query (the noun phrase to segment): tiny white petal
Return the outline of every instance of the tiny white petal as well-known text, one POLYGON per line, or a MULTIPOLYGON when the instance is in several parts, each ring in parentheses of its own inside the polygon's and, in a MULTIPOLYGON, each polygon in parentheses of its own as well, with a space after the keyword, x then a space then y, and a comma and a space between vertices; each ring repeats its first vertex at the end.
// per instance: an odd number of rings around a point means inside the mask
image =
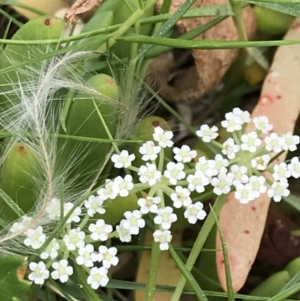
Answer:
POLYGON ((101 268, 95 267, 93 267, 90 271, 90 273, 87 279, 87 283, 93 288, 91 289, 97 290, 101 285, 101 287, 105 287, 109 281, 109 279, 107 275, 108 271, 105 267, 99 267, 101 268))
POLYGON ((68 261, 64 259, 61 260, 57 262, 53 262, 52 266, 54 270, 53 271, 51 274, 51 277, 55 280, 60 280, 60 282, 64 283, 68 281, 70 275, 71 276, 73 273, 73 267, 71 266, 69 266, 68 261))
POLYGON ((193 204, 192 204, 186 208, 185 213, 184 211, 184 216, 188 221, 190 224, 194 224, 198 221, 196 220, 202 220, 206 217, 206 213, 203 209, 203 205, 201 202, 197 202, 193 204))
POLYGON ((160 127, 158 126, 154 128, 153 139, 158 142, 159 146, 160 146, 163 148, 172 147, 174 143, 172 140, 173 136, 173 133, 170 131, 165 131, 160 127))
POLYGON ((119 153, 121 154, 113 154, 111 158, 111 160, 114 164, 114 167, 119 168, 126 168, 130 167, 132 162, 134 161, 135 157, 135 155, 133 154, 128 154, 130 153, 126 150, 123 150, 119 153))
POLYGON ((197 136, 201 138, 204 142, 208 143, 212 141, 210 140, 213 140, 218 137, 218 128, 215 126, 210 127, 206 124, 205 124, 200 127, 200 130, 196 131, 197 136))
POLYGON ((153 237, 155 242, 159 243, 160 249, 160 250, 164 251, 169 249, 169 244, 172 240, 172 236, 171 231, 167 230, 162 230, 164 231, 158 230, 157 230, 153 233, 153 237))
POLYGON ((46 267, 46 266, 44 262, 41 261, 37 263, 35 262, 30 262, 29 267, 29 268, 31 272, 28 276, 28 279, 38 285, 43 285, 45 281, 45 280, 49 278, 49 271, 46 267))

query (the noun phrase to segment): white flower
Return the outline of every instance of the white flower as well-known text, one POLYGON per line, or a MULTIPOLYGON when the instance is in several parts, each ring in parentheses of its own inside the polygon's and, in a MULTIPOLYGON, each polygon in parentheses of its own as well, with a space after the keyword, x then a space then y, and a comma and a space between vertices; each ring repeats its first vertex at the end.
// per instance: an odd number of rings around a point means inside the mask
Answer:
POLYGON ((102 267, 98 268, 99 267, 93 267, 90 271, 90 273, 87 279, 87 283, 93 288, 91 289, 97 290, 101 285, 101 287, 105 287, 109 281, 109 279, 107 275, 108 272, 106 268, 102 267))
POLYGON ((249 184, 255 196, 255 198, 257 198, 262 194, 266 192, 267 188, 265 184, 266 182, 266 178, 262 176, 251 176, 249 179, 249 184))
POLYGON ((225 160, 221 154, 217 154, 214 159, 215 160, 208 160, 208 164, 210 168, 210 172, 214 175, 216 175, 219 173, 226 173, 227 171, 227 167, 229 164, 229 162, 226 158, 225 160))
POLYGON ((78 249, 78 256, 76 257, 76 261, 78 265, 83 265, 87 267, 93 267, 95 261, 97 261, 98 257, 94 251, 94 247, 92 244, 88 244, 78 249))
POLYGON ((257 157, 251 160, 251 165, 252 167, 257 169, 258 170, 265 170, 267 167, 270 160, 271 159, 269 155, 264 155, 260 157, 257 157))
POLYGON ((194 224, 198 221, 196 220, 202 220, 206 217, 206 213, 203 209, 203 205, 201 202, 197 202, 193 204, 192 204, 186 208, 185 213, 184 211, 184 216, 188 221, 190 224, 194 224))
POLYGON ((173 151, 175 155, 174 157, 177 162, 181 162, 186 163, 190 162, 196 157, 197 153, 195 150, 191 150, 189 146, 187 145, 182 145, 181 148, 175 147, 173 150, 173 151))
POLYGON ((264 116, 258 116, 260 117, 255 117, 253 118, 253 122, 257 130, 263 133, 267 133, 272 130, 273 126, 269 123, 269 121, 268 117, 264 116))
POLYGON ((202 172, 208 177, 212 177, 213 175, 213 171, 210 167, 211 163, 210 164, 211 160, 207 160, 206 157, 203 156, 199 158, 197 164, 196 162, 195 168, 197 171, 201 171, 202 172))
POLYGON ((300 164, 299 159, 298 157, 294 157, 290 160, 292 161, 288 164, 288 168, 290 172, 292 177, 296 179, 298 179, 300 176, 300 164))
MULTIPOLYGON (((28 227, 33 220, 32 218, 25 215, 23 216, 22 216, 19 222, 15 222, 9 230, 9 231, 13 233, 17 233, 21 232, 28 227)), ((27 231, 26 230, 24 234, 26 234, 27 231)))
POLYGON ((161 225, 162 229, 166 230, 171 228, 171 224, 176 221, 177 221, 177 216, 174 212, 173 214, 173 208, 172 208, 168 206, 167 207, 159 209, 157 213, 157 215, 154 219, 154 223, 160 225, 161 225))
POLYGON ((142 183, 146 183, 151 186, 154 186, 161 178, 161 173, 157 168, 155 164, 146 163, 146 165, 144 165, 140 166, 138 173, 140 182, 142 183))
POLYGON ((74 229, 71 229, 68 233, 64 235, 63 240, 68 250, 73 251, 77 248, 80 248, 84 246, 85 233, 78 228, 74 229))
POLYGON ((134 188, 133 179, 131 175, 127 174, 124 178, 120 176, 116 177, 113 182, 114 182, 113 185, 112 189, 115 189, 120 196, 122 197, 126 197, 129 195, 129 191, 130 191, 134 188))
POLYGON ((116 226, 116 231, 118 232, 120 241, 123 242, 130 242, 132 238, 130 231, 131 230, 125 229, 123 225, 126 220, 122 220, 120 223, 120 225, 116 226))
POLYGON ((175 189, 176 192, 172 193, 170 197, 173 202, 173 206, 176 208, 181 208, 182 206, 187 207, 191 204, 192 204, 192 201, 190 197, 190 191, 186 188, 181 187, 183 186, 176 186, 175 189))
POLYGON ((167 230, 162 230, 164 231, 158 230, 156 230, 153 234, 154 241, 157 243, 159 243, 159 246, 161 251, 168 250, 169 248, 169 243, 171 242, 172 238, 172 236, 171 231, 167 230))
POLYGON ((61 207, 61 203, 60 199, 56 198, 52 198, 48 204, 47 203, 46 209, 47 217, 52 220, 56 220, 56 219, 60 218, 61 207))
POLYGON ((104 268, 108 269, 112 266, 116 266, 118 264, 119 260, 120 259, 116 256, 117 254, 117 248, 113 247, 111 247, 109 248, 103 245, 99 247, 98 261, 101 262, 104 268))
POLYGON ((58 251, 60 248, 59 244, 55 238, 48 244, 48 245, 44 251, 40 254, 40 258, 45 260, 49 258, 54 259, 58 256, 58 251))
POLYGON ((226 114, 225 117, 224 125, 222 124, 223 127, 227 128, 228 133, 229 132, 232 132, 236 130, 240 130, 242 125, 251 121, 250 115, 248 111, 243 111, 239 108, 234 108, 233 111, 226 114))
POLYGON ((239 108, 234 108, 233 110, 233 114, 236 114, 234 115, 239 116, 240 120, 241 120, 241 124, 249 123, 251 120, 250 113, 247 111, 243 111, 239 108))
POLYGON ((210 140, 213 140, 218 137, 218 129, 216 126, 212 126, 211 128, 206 124, 205 124, 200 127, 200 130, 196 131, 197 136, 201 138, 204 142, 208 143, 212 141, 210 140))
MULTIPOLYGON (((60 199, 56 198, 52 198, 48 205, 47 204, 46 210, 47 216, 52 220, 56 220, 60 218, 61 218, 61 203, 60 199)), ((80 220, 81 208, 77 207, 69 218, 66 223, 77 222, 81 221, 80 220)), ((72 209, 74 205, 72 203, 68 202, 64 204, 63 203, 64 215, 65 217, 71 209, 72 209)))
POLYGON ((87 214, 91 217, 93 217, 96 213, 103 214, 107 211, 103 208, 103 200, 100 196, 96 196, 92 195, 84 202, 85 207, 87 210, 87 214))
POLYGON ((97 193, 102 200, 104 201, 108 199, 110 199, 112 200, 116 198, 119 192, 119 190, 115 189, 114 185, 114 181, 110 180, 111 179, 106 179, 105 186, 104 188, 100 188, 97 192, 97 193))
POLYGON ((38 285, 43 285, 45 281, 45 280, 49 278, 49 271, 46 267, 45 263, 41 261, 37 263, 36 262, 32 262, 29 264, 29 268, 32 272, 28 275, 28 279, 38 285))
POLYGON ((254 153, 257 149, 257 147, 261 145, 262 141, 261 140, 256 132, 250 132, 250 133, 242 135, 241 140, 243 142, 241 145, 241 149, 245 151, 250 151, 248 152, 254 153))
POLYGON ((273 182, 272 186, 271 187, 267 192, 269 197, 273 198, 275 202, 279 202, 282 198, 283 197, 287 197, 290 193, 291 192, 287 189, 288 187, 289 186, 287 181, 283 181, 279 182, 273 182))
POLYGON ((282 151, 284 142, 282 137, 280 137, 275 133, 274 132, 265 138, 265 142, 266 146, 265 147, 267 151, 273 151, 277 153, 281 151, 282 151))
POLYGON ((68 281, 70 275, 71 276, 73 273, 73 267, 68 265, 68 261, 64 259, 63 259, 58 262, 53 262, 52 266, 54 270, 51 274, 51 276, 54 280, 58 280, 59 279, 61 283, 64 283, 68 281))
POLYGON ((173 138, 173 133, 170 131, 165 131, 160 127, 158 126, 154 128, 153 139, 158 142, 159 146, 160 146, 163 148, 172 147, 174 143, 171 139, 173 138))
POLYGON ((236 144, 233 138, 228 138, 223 144, 223 146, 222 153, 228 157, 230 159, 234 159, 236 155, 236 153, 240 150, 240 146, 236 144))
POLYGON ((199 193, 201 193, 205 191, 205 185, 206 187, 209 183, 210 185, 210 181, 203 172, 199 171, 196 170, 195 174, 193 176, 192 174, 188 175, 187 180, 188 184, 188 188, 190 191, 194 191, 195 190, 199 193))
POLYGON ((166 166, 166 170, 164 171, 164 175, 169 181, 171 185, 176 185, 178 180, 181 180, 185 178, 184 165, 181 163, 169 162, 166 166))
POLYGON ((132 161, 134 161, 135 157, 135 155, 133 154, 128 154, 130 153, 126 150, 123 150, 119 153, 121 154, 113 154, 111 158, 111 160, 114 164, 114 167, 117 168, 127 168, 131 166, 132 161))
POLYGON ((111 225, 104 223, 106 222, 102 219, 98 219, 100 220, 97 220, 96 224, 90 224, 88 229, 91 233, 91 238, 96 241, 98 240, 102 241, 106 241, 108 239, 108 235, 112 232, 113 229, 111 225))
POLYGON ((253 190, 250 184, 248 183, 246 184, 240 184, 236 186, 235 197, 241 204, 246 204, 255 199, 256 197, 255 193, 253 193, 253 190))
MULTIPOLYGON (((67 223, 75 222, 76 223, 80 222, 80 216, 82 211, 80 207, 76 207, 76 208, 72 213, 71 215, 66 222, 67 223)), ((64 215, 65 217, 68 213, 74 206, 71 202, 69 202, 64 204, 64 215)))
POLYGON ((233 175, 233 183, 235 186, 239 184, 243 184, 248 182, 249 176, 248 178, 247 172, 248 170, 246 166, 234 164, 230 168, 230 173, 234 174, 233 175))
POLYGON ((24 241, 24 243, 25 245, 33 248, 34 249, 39 249, 43 244, 46 240, 46 236, 43 232, 43 227, 41 226, 39 226, 35 229, 30 229, 26 231, 26 237, 24 241))
POLYGON ((140 210, 142 214, 148 214, 149 212, 153 213, 157 213, 158 209, 157 203, 158 205, 161 201, 160 197, 151 197, 147 196, 146 198, 142 198, 138 199, 138 205, 140 206, 140 210))
POLYGON ((220 195, 229 193, 231 189, 231 185, 233 184, 233 174, 231 173, 226 173, 228 174, 222 173, 217 176, 218 177, 213 178, 211 182, 212 186, 214 186, 213 192, 217 195, 220 195))
POLYGON ((134 210, 133 212, 129 211, 125 211, 124 215, 126 219, 124 219, 122 225, 125 229, 129 230, 130 234, 135 235, 137 235, 139 232, 140 228, 144 228, 145 226, 145 221, 142 217, 142 213, 138 210, 134 210))
POLYGON ((139 153, 143 155, 141 159, 144 161, 155 160, 156 160, 161 150, 161 148, 160 146, 156 146, 154 142, 152 141, 146 141, 139 149, 139 153))
POLYGON ((297 146, 300 142, 300 137, 298 135, 294 135, 290 132, 288 132, 288 133, 282 136, 283 141, 283 145, 282 146, 283 150, 288 151, 295 151, 297 148, 297 146))
POLYGON ((275 164, 273 167, 273 176, 276 181, 278 181, 285 180, 291 176, 291 172, 288 169, 288 167, 286 163, 282 162, 278 164, 275 164))

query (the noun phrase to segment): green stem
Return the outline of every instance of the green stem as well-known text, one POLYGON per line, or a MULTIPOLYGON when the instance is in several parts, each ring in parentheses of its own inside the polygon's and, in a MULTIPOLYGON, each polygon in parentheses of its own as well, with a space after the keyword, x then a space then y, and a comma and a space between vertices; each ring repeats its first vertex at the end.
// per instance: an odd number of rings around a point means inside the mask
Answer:
POLYGON ((149 275, 148 280, 146 285, 145 300, 148 301, 153 301, 156 287, 156 283, 158 268, 159 264, 160 254, 159 244, 155 242, 153 242, 151 253, 151 257, 149 275))
MULTIPOLYGON (((186 270, 191 271, 202 249, 205 242, 215 223, 215 218, 212 212, 211 212, 206 219, 200 232, 199 233, 197 238, 194 244, 188 259, 186 263, 186 270)), ((186 281, 185 277, 182 275, 171 299, 171 301, 178 301, 182 294, 186 281)), ((227 195, 220 195, 217 199, 213 207, 213 210, 216 216, 218 216, 227 198, 227 195)))
MULTIPOLYGON (((137 67, 138 48, 139 44, 137 43, 133 43, 131 46, 130 59, 128 72, 126 80, 125 90, 125 94, 124 92, 126 98, 130 98, 132 94, 132 89, 134 89, 134 80, 135 76, 137 73, 136 67, 137 67)), ((139 34, 140 28, 140 20, 137 20, 136 24, 135 25, 135 33, 138 34, 139 34)))
POLYGON ((234 13, 233 18, 238 34, 239 40, 243 41, 247 41, 248 40, 244 22, 243 18, 243 14, 242 12, 243 6, 242 2, 238 2, 235 0, 229 0, 233 13, 234 13))
MULTIPOLYGON (((93 103, 96 111, 103 126, 109 139, 113 140, 113 137, 106 123, 104 118, 99 109, 94 100, 93 99, 93 103)), ((113 142, 111 143, 116 153, 120 153, 119 149, 116 143, 113 142)))
POLYGON ((102 300, 99 296, 87 283, 87 276, 85 272, 82 268, 76 267, 76 275, 79 281, 78 281, 82 286, 82 288, 84 292, 87 297, 87 300, 92 301, 102 301, 102 300))
POLYGON ((128 30, 130 28, 135 24, 136 24, 139 19, 144 15, 144 10, 138 9, 113 33, 107 43, 98 49, 100 51, 106 52, 107 50, 107 48, 111 48, 116 42, 116 39, 124 35, 128 30))

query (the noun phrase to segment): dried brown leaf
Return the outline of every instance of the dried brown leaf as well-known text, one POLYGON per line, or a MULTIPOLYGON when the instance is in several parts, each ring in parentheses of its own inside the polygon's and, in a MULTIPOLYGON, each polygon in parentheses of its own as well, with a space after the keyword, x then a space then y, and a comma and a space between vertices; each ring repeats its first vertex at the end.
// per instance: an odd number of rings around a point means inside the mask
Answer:
POLYGON ((65 14, 65 18, 69 24, 75 24, 79 16, 85 13, 90 11, 96 7, 97 6, 101 4, 104 0, 77 0, 71 7, 67 13, 65 14))
MULTIPOLYGON (((150 80, 155 82, 157 91, 159 91, 161 96, 168 101, 181 102, 191 101, 199 98, 209 91, 216 87, 220 82, 225 73, 238 55, 238 50, 234 49, 221 49, 217 50, 192 50, 190 53, 193 61, 188 67, 184 66, 181 68, 176 58, 170 53, 164 54, 156 58, 150 63, 148 71, 149 71, 150 80)), ((232 18, 228 18, 195 39, 197 40, 238 40, 238 35, 232 18)), ((205 24, 213 19, 212 17, 201 17, 192 19, 185 19, 177 21, 177 28, 181 33, 185 33, 205 24)), ((251 7, 246 7, 243 11, 244 20, 248 36, 252 36, 256 29, 256 22, 254 14, 251 7)), ((227 0, 197 0, 192 8, 228 3, 227 0)), ((170 11, 175 12, 185 1, 181 0, 173 0, 170 11)), ((159 8, 163 1, 159 1, 159 8)))
MULTIPOLYGON (((222 209, 220 216, 220 224, 225 237, 229 255, 230 268, 234 290, 237 291, 243 286, 257 254, 264 229, 268 212, 270 202, 270 198, 265 194, 261 195, 258 199, 248 204, 241 204, 234 198, 234 194, 231 193, 222 209)), ((270 70, 264 82, 259 102, 252 113, 252 117, 266 115, 274 126, 273 131, 280 135, 293 131, 300 111, 300 103, 299 98, 300 92, 300 88, 298 76, 300 73, 300 45, 284 46, 279 47, 276 53, 270 70)), ((224 290, 226 290, 226 280, 224 262, 224 258, 222 252, 218 252, 216 256, 218 273, 221 284, 224 290)), ((300 19, 297 19, 293 24, 284 39, 287 40, 300 38, 300 19)), ((276 163, 284 161, 287 153, 283 153, 276 161, 276 163)), ((246 128, 246 133, 253 130, 253 123, 246 128)), ((217 236, 217 249, 221 248, 220 240, 217 236)))

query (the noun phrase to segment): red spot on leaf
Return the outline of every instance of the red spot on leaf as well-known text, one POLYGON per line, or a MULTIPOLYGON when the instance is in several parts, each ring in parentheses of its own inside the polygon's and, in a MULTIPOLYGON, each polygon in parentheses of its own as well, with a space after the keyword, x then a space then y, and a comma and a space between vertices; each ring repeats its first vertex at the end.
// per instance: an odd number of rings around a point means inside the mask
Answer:
POLYGON ((160 125, 159 121, 153 121, 152 124, 155 128, 156 127, 160 125))
POLYGON ((292 25, 291 29, 296 29, 300 27, 300 22, 296 22, 292 25))
POLYGON ((246 234, 250 234, 250 231, 248 230, 244 230, 245 235, 246 234))
POLYGON ((224 260, 221 260, 221 264, 224 264, 225 263, 224 260))
POLYGON ((263 94, 260 99, 259 101, 264 105, 269 105, 273 103, 273 97, 271 95, 267 94, 263 94))
POLYGON ((51 25, 50 24, 50 19, 48 18, 44 20, 44 24, 47 26, 51 25))
POLYGON ((277 95, 276 97, 277 99, 281 99, 283 97, 281 95, 277 95))
POLYGON ((256 207, 254 206, 252 206, 251 209, 252 211, 256 211, 256 207))
POLYGON ((18 146, 17 150, 20 152, 23 152, 25 149, 25 147, 23 146, 18 146))

